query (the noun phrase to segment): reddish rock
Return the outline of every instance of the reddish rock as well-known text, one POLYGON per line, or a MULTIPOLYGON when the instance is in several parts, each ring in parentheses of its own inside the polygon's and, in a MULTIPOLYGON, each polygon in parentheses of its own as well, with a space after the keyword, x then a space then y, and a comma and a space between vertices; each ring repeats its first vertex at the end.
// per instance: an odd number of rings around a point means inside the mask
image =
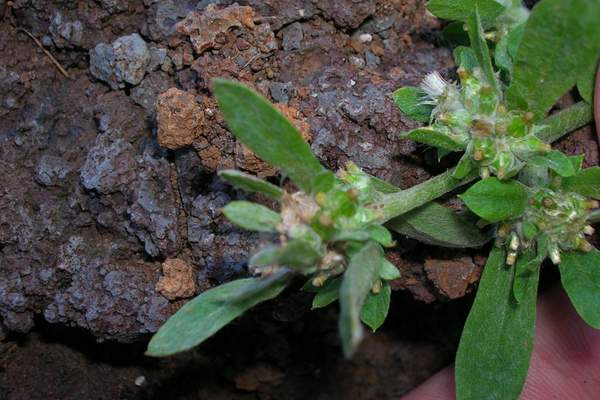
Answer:
POLYGON ((462 258, 451 260, 427 259, 424 267, 428 277, 445 297, 452 299, 463 297, 469 290, 472 284, 478 281, 481 274, 482 268, 474 263, 472 257, 462 257, 462 258))
POLYGON ((170 300, 177 300, 192 297, 196 291, 195 275, 192 266, 183 260, 179 259, 167 259, 162 265, 163 271, 163 275, 159 280, 156 286, 156 291, 163 295, 165 297, 170 300))
POLYGON ((196 138, 200 137, 204 122, 204 111, 196 101, 194 95, 176 88, 171 88, 159 95, 156 105, 156 109, 158 129, 158 141, 161 146, 171 149, 177 149, 192 144, 196 138))
POLYGON ((196 52, 200 54, 207 50, 216 46, 218 42, 218 36, 225 34, 233 27, 244 27, 254 29, 254 12, 252 8, 235 4, 223 9, 218 9, 215 4, 210 4, 204 12, 194 11, 189 14, 185 19, 177 24, 176 28, 178 32, 183 33, 190 36, 191 42, 196 52))

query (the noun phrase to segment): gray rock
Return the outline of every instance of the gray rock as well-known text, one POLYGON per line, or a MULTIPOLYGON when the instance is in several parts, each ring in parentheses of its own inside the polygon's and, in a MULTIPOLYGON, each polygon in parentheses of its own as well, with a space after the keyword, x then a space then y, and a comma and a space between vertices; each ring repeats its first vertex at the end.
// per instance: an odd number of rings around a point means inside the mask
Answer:
POLYGON ((144 245, 144 249, 149 255, 156 257, 160 255, 169 256, 174 255, 178 249, 179 243, 177 228, 177 208, 175 202, 175 195, 170 184, 170 169, 168 161, 163 158, 155 158, 147 152, 137 158, 140 169, 137 179, 130 187, 132 204, 127 209, 128 216, 132 223, 132 230, 144 245))
POLYGON ((144 79, 141 84, 133 89, 130 96, 133 101, 144 108, 149 115, 153 115, 155 111, 155 103, 159 94, 164 92, 175 85, 173 78, 166 73, 161 71, 157 71, 149 74, 144 79))
POLYGON ((126 84, 135 85, 139 84, 142 80, 150 63, 151 55, 149 50, 145 42, 139 34, 135 33, 130 35, 121 37, 116 40, 111 44, 99 43, 95 48, 90 51, 90 71, 94 77, 109 84, 113 90, 125 87, 126 84))
POLYGON ((147 69, 148 72, 155 71, 160 68, 168 68, 164 65, 171 62, 170 61, 167 55, 167 49, 162 48, 153 46, 149 47, 150 56, 150 60, 147 69))
POLYGON ((295 22, 290 25, 282 29, 283 39, 282 44, 285 51, 297 50, 301 48, 301 44, 304 37, 303 32, 302 26, 299 22, 295 22))
POLYGON ((38 182, 46 186, 52 186, 57 185, 64 180, 67 175, 72 169, 63 158, 47 155, 41 155, 36 171, 36 178, 38 182))
POLYGON ((49 29, 54 44, 59 48, 67 48, 78 47, 82 45, 83 33, 83 25, 79 20, 69 21, 64 18, 61 13, 56 13, 52 19, 49 29))
POLYGON ((136 166, 133 154, 133 148, 131 144, 121 139, 112 141, 105 135, 99 135, 94 146, 90 150, 83 166, 80 171, 81 182, 84 187, 89 190, 95 190, 101 193, 111 193, 120 191, 132 182, 135 177, 135 172, 136 166))
POLYGON ((274 101, 278 103, 283 103, 288 104, 290 97, 293 93, 293 86, 291 82, 286 83, 274 82, 269 85, 270 94, 274 101))

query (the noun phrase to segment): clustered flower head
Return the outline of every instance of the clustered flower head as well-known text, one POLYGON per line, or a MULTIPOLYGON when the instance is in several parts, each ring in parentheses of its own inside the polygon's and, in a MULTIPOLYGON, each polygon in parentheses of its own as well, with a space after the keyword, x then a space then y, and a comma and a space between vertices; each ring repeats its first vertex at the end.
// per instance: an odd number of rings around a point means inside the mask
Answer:
POLYGON ((386 246, 393 246, 392 236, 386 228, 374 222, 379 216, 377 212, 365 206, 382 194, 371 186, 376 179, 366 174, 353 163, 348 163, 345 169, 340 170, 337 175, 327 171, 318 177, 315 193, 310 194, 300 191, 292 193, 283 192, 280 201, 280 222, 276 228, 279 235, 279 245, 267 247, 251 258, 250 267, 256 275, 269 275, 283 267, 293 267, 312 277, 312 286, 321 287, 330 279, 343 273, 347 266, 348 255, 365 242, 372 240, 386 246))
POLYGON ((441 133, 465 150, 465 156, 462 161, 478 168, 483 179, 493 174, 500 179, 507 179, 517 174, 523 166, 527 158, 533 155, 546 153, 551 150, 550 146, 535 136, 541 127, 533 123, 533 114, 529 112, 509 111, 505 105, 501 93, 485 82, 479 67, 471 69, 461 67, 457 70, 461 85, 445 81, 436 71, 426 76, 420 87, 425 94, 421 104, 433 106, 430 128, 437 133, 441 133))
POLYGON ((577 193, 564 191, 559 188, 540 188, 529 200, 527 208, 521 218, 514 222, 502 224, 498 230, 499 241, 507 247, 508 254, 507 259, 507 265, 514 265, 519 252, 529 248, 535 244, 538 252, 544 253, 542 257, 548 255, 554 264, 560 264, 562 251, 578 250, 588 252, 593 248, 585 237, 594 234, 594 228, 589 224, 588 220, 591 210, 598 207, 598 202, 587 198, 577 193))

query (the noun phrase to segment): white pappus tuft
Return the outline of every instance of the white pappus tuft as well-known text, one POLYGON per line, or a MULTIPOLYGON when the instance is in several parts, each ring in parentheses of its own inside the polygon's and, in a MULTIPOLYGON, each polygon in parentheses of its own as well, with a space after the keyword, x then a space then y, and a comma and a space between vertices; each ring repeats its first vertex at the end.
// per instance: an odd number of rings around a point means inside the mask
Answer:
POLYGON ((433 100, 431 101, 437 102, 438 98, 443 95, 449 85, 449 84, 436 70, 426 75, 421 84, 420 87, 427 95, 428 100, 433 100))

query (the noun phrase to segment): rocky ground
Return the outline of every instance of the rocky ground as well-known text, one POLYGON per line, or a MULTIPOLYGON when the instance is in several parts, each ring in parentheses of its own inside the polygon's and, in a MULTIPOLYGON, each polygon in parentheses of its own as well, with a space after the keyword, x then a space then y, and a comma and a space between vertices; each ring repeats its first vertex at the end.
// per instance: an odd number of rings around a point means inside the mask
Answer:
MULTIPOLYGON (((355 361, 343 362, 336 336, 336 309, 308 313, 310 298, 291 292, 247 315, 196 351, 171 360, 153 361, 142 357, 145 341, 186 299, 214 285, 246 274, 247 255, 271 238, 238 230, 223 219, 218 210, 229 201, 244 196, 217 179, 216 170, 236 167, 276 181, 277 174, 231 137, 210 93, 210 81, 217 76, 240 80, 269 97, 299 128, 323 163, 334 169, 350 159, 371 173, 405 188, 444 170, 426 150, 395 135, 415 125, 394 108, 389 95, 397 87, 417 83, 425 73, 436 69, 451 79, 454 73, 449 50, 439 45, 439 22, 425 12, 423 0, 280 0, 218 1, 164 0, 92 1, 0 0, 0 339, 0 399, 121 399, 166 398, 197 399, 396 398, 450 360, 470 298, 449 303, 466 295, 478 278, 485 252, 457 252, 422 246, 399 236, 399 247, 388 256, 404 274, 396 283, 392 315, 381 332, 369 337, 355 361)), ((589 128, 560 143, 564 150, 585 152, 587 164, 598 164, 598 147, 589 128)))

